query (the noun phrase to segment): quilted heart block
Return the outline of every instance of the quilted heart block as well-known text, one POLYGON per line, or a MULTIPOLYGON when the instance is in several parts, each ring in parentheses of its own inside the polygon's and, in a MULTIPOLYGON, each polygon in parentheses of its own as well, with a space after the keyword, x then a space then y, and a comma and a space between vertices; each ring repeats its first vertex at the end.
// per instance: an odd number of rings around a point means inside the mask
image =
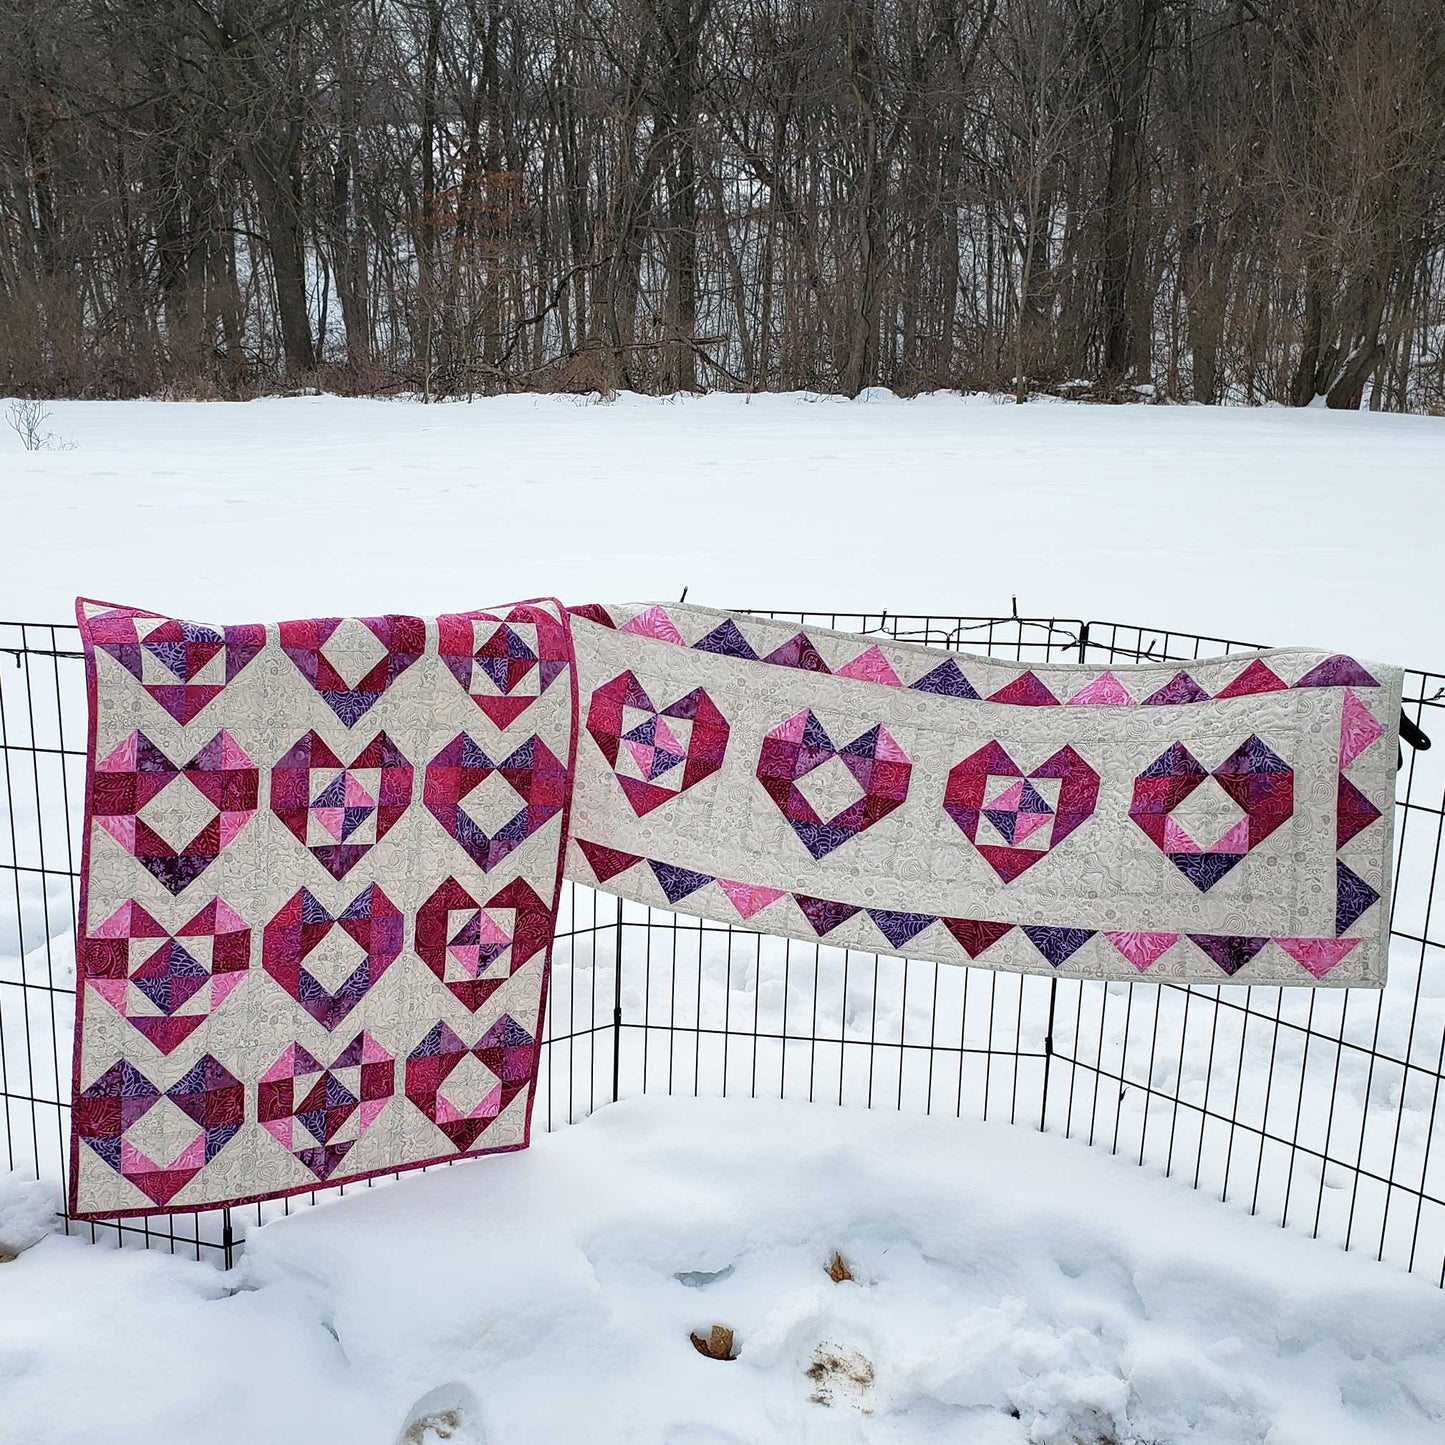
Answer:
POLYGON ((525 1088, 535 1075, 539 1053, 535 1039, 509 1015, 502 1014, 475 1045, 468 1047, 445 1022, 437 1022, 407 1058, 404 1087, 409 1100, 441 1130, 457 1151, 471 1151, 485 1130, 525 1088))
POLYGON ((550 946, 554 918, 550 907, 524 879, 514 879, 481 904, 454 878, 450 877, 421 906, 416 917, 415 952, 461 1003, 474 1012, 529 959, 550 946))
POLYGON ((810 710, 802 711, 764 736, 755 775, 813 857, 819 859, 858 836, 900 806, 907 797, 912 769, 911 761, 881 723, 842 747, 835 747, 819 718, 810 710))
POLYGON ((320 1181, 328 1180, 392 1099, 395 1087, 395 1058, 371 1035, 363 1031, 339 1052, 331 1064, 325 1066, 300 1044, 290 1044, 260 1078, 257 1098, 259 1123, 320 1181))
POLYGON ((570 781, 565 767, 537 735, 530 738, 500 762, 494 762, 474 739, 464 732, 452 740, 426 767, 422 800, 435 819, 482 871, 488 871, 564 809, 570 781))
POLYGON ((179 895, 203 873, 249 822, 258 804, 259 769, 224 728, 183 765, 174 763, 138 729, 96 764, 90 799, 94 821, 173 895, 179 895))
POLYGON ((630 669, 593 691, 586 727, 614 773, 634 812, 640 817, 677 797, 717 771, 724 759, 730 731, 728 722, 701 686, 665 707, 657 708, 630 669))
POLYGON ((82 1142, 158 1206, 165 1206, 203 1170, 239 1131, 244 1121, 245 1085, 208 1053, 168 1090, 161 1091, 129 1061, 118 1061, 76 1096, 71 1125, 82 1142))
POLYGON ((265 627, 255 624, 216 628, 127 609, 112 609, 90 616, 86 622, 94 648, 111 656, 139 682, 147 694, 180 724, 188 724, 259 654, 266 642, 265 627))
POLYGON ((282 622, 279 627, 280 646, 304 677, 345 725, 351 727, 370 710, 396 679, 416 662, 426 648, 426 624, 420 617, 389 615, 375 618, 328 618, 282 622))
POLYGON ((1005 884, 1013 881, 1041 860, 1095 812, 1101 777, 1072 746, 1066 745, 1026 774, 999 742, 993 740, 955 765, 947 777, 943 808, 1005 884))
POLYGON ((327 1030, 337 1028, 399 955, 404 941, 404 917, 374 882, 334 916, 305 888, 296 893, 263 929, 262 964, 265 972, 327 1030))
POLYGON ((251 930, 242 918, 220 899, 214 899, 172 934, 138 903, 127 901, 86 936, 82 944, 85 983, 163 1053, 169 1054, 207 1020, 245 976, 250 960, 251 930))
POLYGON ((1294 770, 1257 736, 1251 735, 1212 772, 1206 769, 1181 742, 1176 742, 1136 778, 1128 815, 1197 889, 1208 891, 1239 864, 1258 845, 1293 815, 1294 770))
POLYGON ((271 777, 271 809, 334 878, 341 879, 388 832, 410 804, 413 784, 411 765, 388 735, 381 731, 346 765, 314 730, 301 737, 276 764, 271 777))
POLYGON ((460 686, 499 729, 510 727, 570 666, 571 649, 566 629, 553 615, 542 609, 523 605, 510 609, 504 617, 489 613, 444 616, 438 619, 439 655, 460 686))

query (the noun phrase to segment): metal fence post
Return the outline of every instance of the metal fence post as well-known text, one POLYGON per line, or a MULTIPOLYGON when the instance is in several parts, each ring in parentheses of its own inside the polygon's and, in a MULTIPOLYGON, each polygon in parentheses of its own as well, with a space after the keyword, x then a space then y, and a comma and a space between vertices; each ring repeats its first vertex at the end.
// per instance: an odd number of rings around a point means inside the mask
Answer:
POLYGON ((612 1086, 612 1102, 618 1102, 620 1088, 620 1039, 622 1020, 622 974, 624 946, 623 915, 623 898, 619 895, 616 899, 616 935, 614 977, 612 1086))
MULTIPOLYGON (((1050 981, 1048 1012, 1044 1042, 1044 1063, 1039 1122, 1040 1131, 1046 1130, 1048 1102, 1054 1053, 1054 1026, 1058 981, 1055 976, 1050 981)), ((1090 644, 1090 625, 1087 620, 1080 624, 1077 642, 1077 662, 1082 663, 1087 660, 1087 650, 1090 644)))

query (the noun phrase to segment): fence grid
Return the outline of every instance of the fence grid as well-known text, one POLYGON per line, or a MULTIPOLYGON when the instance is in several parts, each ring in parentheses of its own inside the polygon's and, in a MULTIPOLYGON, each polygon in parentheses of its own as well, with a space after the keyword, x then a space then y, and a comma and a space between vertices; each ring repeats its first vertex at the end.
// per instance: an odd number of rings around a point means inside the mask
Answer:
MULTIPOLYGON (((782 1097, 993 1120, 1049 1131, 1116 1154, 1250 1211, 1445 1284, 1445 1166, 1434 1143, 1445 1061, 1445 936, 1434 910, 1445 819, 1445 756, 1405 748, 1399 777, 1390 982, 1383 991, 1118 983, 989 972, 783 939, 648 908, 568 882, 562 892, 535 1120, 550 1130, 579 1120, 610 1101, 644 1092, 782 1097)), ((0 622, 0 998, 0 1164, 61 1182, 66 1170, 86 708, 82 653, 74 626, 0 622)), ((1259 644, 1120 623, 1066 619, 767 611, 758 615, 1021 661, 1187 661, 1251 648, 1259 644)), ((160 1248, 230 1265, 248 1227, 368 1182, 242 1209, 63 1226, 112 1245, 160 1248)), ((1404 716, 1427 736, 1445 701, 1445 675, 1407 672, 1404 716)))

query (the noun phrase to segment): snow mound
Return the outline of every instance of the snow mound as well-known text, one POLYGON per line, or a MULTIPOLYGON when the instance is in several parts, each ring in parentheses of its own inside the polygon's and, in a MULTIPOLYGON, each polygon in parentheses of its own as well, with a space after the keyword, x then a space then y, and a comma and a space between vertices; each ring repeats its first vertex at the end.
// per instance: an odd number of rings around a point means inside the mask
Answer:
POLYGON ((52 1183, 39 1181, 18 1172, 0 1173, 0 1255, 15 1256, 35 1245, 52 1230, 63 1207, 59 1189, 52 1183))
POLYGON ((0 1271, 0 1440, 20 1442, 344 1442, 348 1445, 588 1445, 966 1441, 992 1445, 1386 1445, 1445 1439, 1445 1295, 1421 1281, 1239 1215, 1181 1187, 1079 1146, 1001 1126, 766 1101, 646 1098, 615 1105, 519 1154, 461 1165, 355 1193, 254 1230, 232 1274, 152 1253, 113 1253, 54 1237, 0 1271), (711 1358, 693 1345, 719 1324, 733 1331, 733 1358, 711 1358))

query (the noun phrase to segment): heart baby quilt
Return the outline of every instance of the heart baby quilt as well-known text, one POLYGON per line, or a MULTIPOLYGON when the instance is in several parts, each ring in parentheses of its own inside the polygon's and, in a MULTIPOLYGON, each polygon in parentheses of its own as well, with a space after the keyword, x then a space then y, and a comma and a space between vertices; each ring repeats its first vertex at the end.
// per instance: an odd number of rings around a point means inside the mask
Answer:
POLYGON ((576 737, 573 657, 565 611, 548 601, 429 619, 402 615, 211 627, 85 601, 77 607, 87 655, 91 728, 81 905, 71 1183, 72 1213, 104 1217, 199 1208, 283 1195, 454 1157, 524 1147, 528 1137, 576 737))
POLYGON ((431 618, 404 615, 213 626, 82 600, 91 717, 82 872, 70 1210, 106 1218, 236 1204, 527 1144, 561 874, 649 904, 778 935, 958 964, 1104 979, 1378 986, 1385 980, 1395 755, 1402 673, 1328 652, 1288 649, 1169 666, 1026 665, 686 606, 520 604, 431 618))

